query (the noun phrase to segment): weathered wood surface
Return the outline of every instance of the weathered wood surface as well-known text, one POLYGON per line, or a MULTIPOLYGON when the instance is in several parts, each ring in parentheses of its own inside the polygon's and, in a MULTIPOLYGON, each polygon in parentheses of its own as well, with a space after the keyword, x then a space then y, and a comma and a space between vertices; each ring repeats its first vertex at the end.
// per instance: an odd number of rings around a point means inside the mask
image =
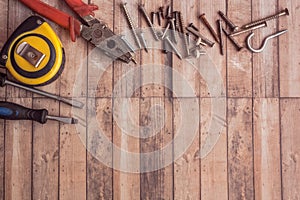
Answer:
MULTIPOLYGON (((233 22, 240 26, 246 23, 288 8, 291 15, 269 22, 267 28, 255 31, 253 45, 258 47, 265 37, 279 30, 288 29, 288 33, 269 42, 264 52, 259 54, 253 54, 245 48, 238 53, 229 40, 225 40, 225 55, 221 57, 217 42, 213 48, 206 48, 212 61, 209 66, 205 66, 205 60, 198 60, 192 63, 182 61, 173 53, 164 54, 158 49, 136 51, 137 66, 103 59, 91 45, 78 37, 76 44, 70 41, 69 32, 48 20, 61 39, 66 53, 66 67, 60 78, 52 84, 41 88, 45 90, 66 97, 73 97, 85 103, 84 109, 80 111, 58 102, 9 86, 0 89, 0 99, 17 103, 34 108, 47 108, 51 115, 71 116, 80 117, 80 126, 66 125, 51 121, 44 125, 28 121, 8 121, 0 120, 0 199, 213 199, 293 199, 300 199, 299 187, 300 171, 299 157, 300 83, 300 50, 295 38, 300 38, 299 23, 299 13, 300 2, 287 0, 217 1, 188 0, 183 2, 171 0, 129 0, 127 5, 136 26, 142 28, 149 27, 138 9, 138 4, 144 4, 147 12, 157 11, 160 6, 170 6, 173 11, 181 11, 186 25, 193 22, 205 36, 213 40, 210 34, 198 17, 201 13, 205 13, 208 20, 216 30, 217 11, 221 10, 228 15, 233 22), (215 146, 207 156, 201 159, 199 153, 210 133, 211 121, 216 119, 223 129, 219 133, 219 138, 215 146), (194 138, 182 155, 175 159, 176 154, 182 150, 182 146, 171 142, 182 133, 183 123, 189 127, 197 127, 194 138), (211 68, 215 69, 223 85, 223 92, 213 93, 205 75, 209 74, 211 68), (213 100, 225 97, 226 116, 218 116, 213 109, 213 100), (160 151, 153 157, 139 156, 133 161, 129 154, 147 153, 163 149, 168 144, 170 148, 165 154, 160 151), (170 157, 176 160, 165 166, 160 166, 170 157), (113 145, 126 151, 120 153, 117 149, 112 149, 113 145), (124 102, 129 102, 128 110, 122 107, 124 102), (104 137, 108 139, 109 145, 102 143, 104 137), (104 155, 105 162, 96 159, 104 155), (199 122, 194 123, 195 116, 199 117, 199 122), (158 170, 148 172, 150 168, 158 170)), ((8 37, 23 20, 34 13, 16 0, 2 0, 0 4, 0 45, 3 46, 8 37)), ((105 21, 116 34, 124 34, 129 31, 128 24, 120 7, 121 0, 110 1, 96 0, 86 1, 99 5, 100 10, 95 12, 96 16, 105 21)), ((46 2, 69 13, 74 14, 63 1, 55 0, 46 2)), ((235 38, 244 46, 247 33, 235 38)), ((182 144, 188 143, 188 137, 183 137, 182 144)), ((134 40, 127 35, 129 42, 134 40)))

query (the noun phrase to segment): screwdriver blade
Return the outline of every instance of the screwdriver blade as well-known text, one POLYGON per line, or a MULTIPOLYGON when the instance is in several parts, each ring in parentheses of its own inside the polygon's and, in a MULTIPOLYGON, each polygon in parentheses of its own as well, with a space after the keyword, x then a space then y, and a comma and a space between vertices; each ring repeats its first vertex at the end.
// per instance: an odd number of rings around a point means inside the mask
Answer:
POLYGON ((45 118, 47 118, 47 120, 53 120, 61 122, 67 124, 77 124, 78 122, 78 120, 77 119, 64 117, 50 116, 49 115, 45 118))

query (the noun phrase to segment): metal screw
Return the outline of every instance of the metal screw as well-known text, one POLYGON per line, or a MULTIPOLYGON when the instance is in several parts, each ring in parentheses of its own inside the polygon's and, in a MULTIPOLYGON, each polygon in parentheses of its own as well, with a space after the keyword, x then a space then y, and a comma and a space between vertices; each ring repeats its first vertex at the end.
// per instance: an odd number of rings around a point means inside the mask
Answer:
POLYGON ((164 39, 173 50, 177 55, 181 60, 182 58, 182 56, 175 46, 171 41, 167 35, 164 39))
POLYGON ((168 22, 162 35, 161 38, 164 39, 170 27, 170 22, 168 22))
POLYGON ((156 40, 158 41, 159 39, 154 27, 152 22, 151 22, 150 18, 147 13, 144 6, 140 4, 139 7, 140 10, 144 16, 147 22, 151 29, 151 33, 152 32, 155 39, 156 40))
POLYGON ((260 24, 264 22, 278 18, 282 16, 284 16, 289 15, 289 11, 286 7, 284 10, 278 13, 262 19, 252 22, 243 26, 243 28, 249 28, 256 25, 260 24))
POLYGON ((203 42, 210 46, 211 47, 213 47, 215 43, 211 41, 202 35, 197 31, 190 27, 185 28, 191 33, 198 38, 201 38, 202 39, 202 43, 203 42))
POLYGON ((219 19, 218 21, 217 19, 218 29, 220 40, 220 44, 219 42, 220 46, 220 51, 221 55, 224 55, 224 49, 223 38, 222 34, 223 36, 222 32, 223 34, 222 29, 222 20, 219 19))
POLYGON ((161 16, 159 12, 156 12, 156 13, 158 20, 158 25, 161 26, 161 16))
POLYGON ((169 19, 169 20, 171 28, 172 38, 175 43, 177 43, 176 29, 175 26, 175 20, 176 19, 173 18, 169 19))
POLYGON ((219 14, 230 28, 232 31, 236 31, 240 28, 234 24, 222 11, 217 12, 219 13, 219 14))
POLYGON ((164 17, 169 18, 173 17, 171 15, 171 7, 169 5, 167 8, 166 16, 164 17))
POLYGON ((8 56, 6 55, 2 55, 2 59, 5 60, 9 59, 8 58, 8 56))
POLYGON ((230 35, 231 37, 239 35, 243 33, 244 33, 254 30, 265 27, 267 27, 267 23, 265 22, 262 23, 251 27, 250 27, 246 29, 244 29, 240 31, 234 32, 231 34, 230 35))
POLYGON ((219 39, 217 34, 206 18, 204 13, 199 16, 199 17, 203 22, 206 26, 216 41, 219 43, 219 39))
POLYGON ((183 35, 185 32, 184 26, 185 27, 182 14, 180 13, 182 12, 178 12, 178 15, 180 27, 180 31, 183 35))
POLYGON ((159 12, 161 16, 162 19, 164 19, 164 7, 159 7, 159 12))
POLYGON ((134 52, 134 48, 132 46, 127 40, 125 37, 125 35, 121 35, 120 38, 125 44, 130 51, 133 52, 134 52))
POLYGON ((123 9, 128 22, 134 36, 135 40, 137 44, 140 49, 142 48, 142 46, 139 40, 134 24, 132 19, 130 15, 126 5, 128 4, 126 3, 125 3, 121 4, 121 5, 123 9))
POLYGON ((178 11, 174 11, 173 13, 175 20, 175 27, 176 31, 180 32, 180 25, 179 12, 178 11))
POLYGON ((234 38, 230 36, 229 32, 227 32, 223 27, 222 29, 225 34, 234 45, 238 52, 239 51, 243 49, 243 48, 234 38))
POLYGON ((152 24, 155 24, 156 13, 155 12, 151 12, 151 20, 152 24))

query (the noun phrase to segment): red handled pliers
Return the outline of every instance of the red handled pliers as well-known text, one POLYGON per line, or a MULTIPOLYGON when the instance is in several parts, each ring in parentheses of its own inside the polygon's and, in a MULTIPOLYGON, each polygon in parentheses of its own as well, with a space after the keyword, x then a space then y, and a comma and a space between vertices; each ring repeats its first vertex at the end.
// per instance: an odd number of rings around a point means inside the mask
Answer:
POLYGON ((85 24, 82 23, 78 20, 68 14, 57 9, 39 0, 19 0, 24 4, 39 14, 51 20, 61 26, 69 30, 72 41, 75 41, 77 36, 81 36, 82 37, 101 49, 110 57, 115 59, 116 58, 124 62, 128 63, 131 61, 135 61, 132 55, 126 47, 126 44, 109 29, 107 25, 103 22, 99 20, 94 17, 95 15, 93 11, 98 10, 98 6, 91 4, 86 4, 80 0, 65 0, 66 2, 72 9, 75 12, 81 17, 85 24), (107 45, 103 45, 103 41, 108 40, 107 45))

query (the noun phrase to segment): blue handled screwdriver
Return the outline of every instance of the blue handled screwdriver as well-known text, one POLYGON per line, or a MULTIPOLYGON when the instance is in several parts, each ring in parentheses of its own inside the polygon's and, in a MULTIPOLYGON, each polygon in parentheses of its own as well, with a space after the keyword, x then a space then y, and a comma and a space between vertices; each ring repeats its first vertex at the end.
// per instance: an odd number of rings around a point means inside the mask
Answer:
POLYGON ((9 102, 0 101, 0 119, 11 120, 31 120, 44 124, 49 120, 53 120, 61 122, 67 124, 77 124, 78 120, 71 118, 52 116, 48 115, 48 111, 46 109, 42 109, 38 110, 27 108, 17 104, 9 102))

